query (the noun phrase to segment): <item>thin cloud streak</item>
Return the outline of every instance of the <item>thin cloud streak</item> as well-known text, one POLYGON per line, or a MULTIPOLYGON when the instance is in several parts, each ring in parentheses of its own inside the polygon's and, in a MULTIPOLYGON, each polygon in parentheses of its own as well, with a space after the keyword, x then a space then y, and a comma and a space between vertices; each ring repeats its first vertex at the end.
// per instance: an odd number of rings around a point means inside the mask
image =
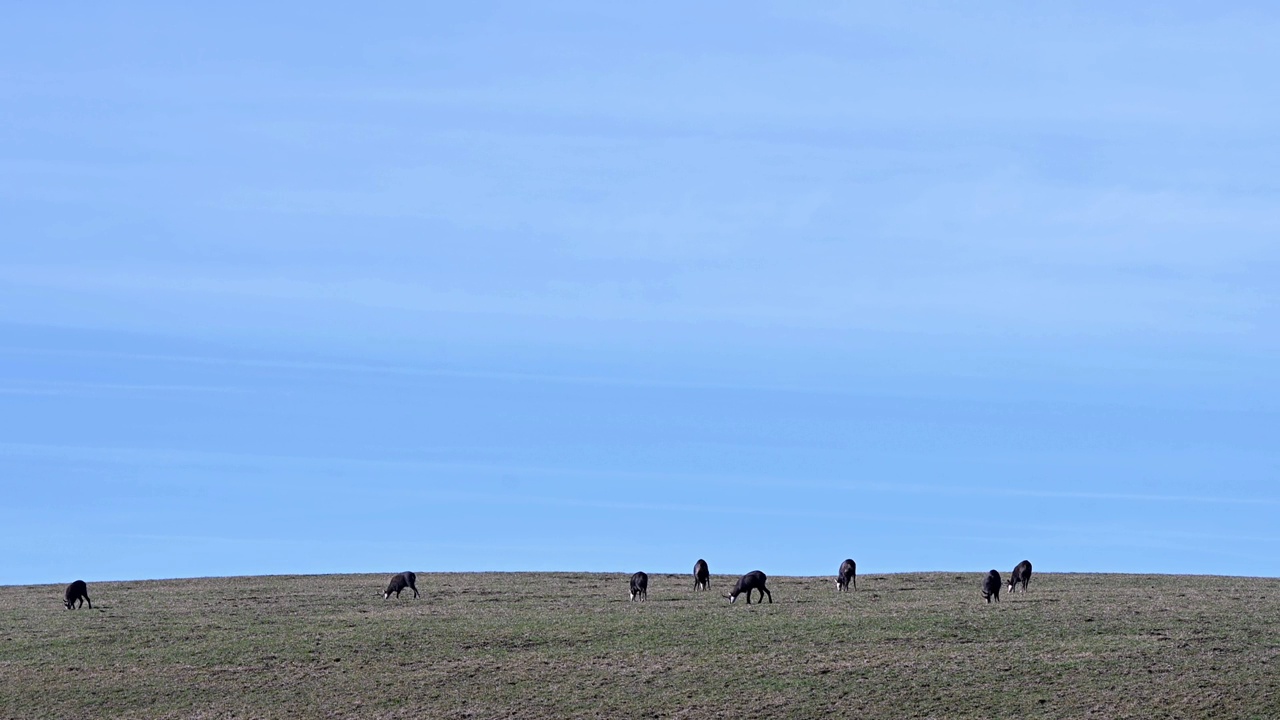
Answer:
MULTIPOLYGON (((273 455, 198 451, 46 444, 0 443, 0 454, 65 458, 69 453, 99 461, 146 464, 160 462, 218 461, 239 465, 251 463, 332 467, 336 465, 371 468, 392 468, 401 470, 478 472, 510 477, 568 478, 602 480, 644 480, 689 483, 694 482, 789 489, 864 491, 889 494, 1092 500, 1143 503, 1250 505, 1280 505, 1280 498, 1174 494, 1047 490, 1033 490, 984 486, 829 480, 679 472, 578 469, 554 466, 410 460, 394 460, 342 457, 273 455)), ((655 506, 651 508, 628 504, 636 509, 696 510, 698 506, 655 506)), ((435 448, 415 448, 416 452, 453 453, 457 448, 439 447, 435 448)))
POLYGON ((892 520, 896 522, 913 522, 924 525, 937 524, 932 521, 922 521, 908 516, 894 517, 883 513, 867 514, 842 512, 787 510, 740 506, 728 506, 714 503, 693 505, 685 504, 592 500, 562 497, 529 495, 462 493, 448 493, 434 496, 457 500, 478 501, 493 504, 524 505, 535 504, 544 506, 592 508, 612 510, 670 512, 698 515, 715 514, 721 515, 834 520, 892 520))
MULTIPOLYGON (((831 269, 849 267, 853 257, 820 253, 758 267, 760 259, 690 272, 677 272, 640 282, 641 294, 624 291, 630 280, 585 277, 581 268, 560 281, 527 288, 478 275, 468 289, 384 279, 323 279, 259 274, 213 277, 183 267, 141 272, 131 269, 86 269, 61 266, 0 266, 0 279, 37 297, 68 292, 91 295, 101 301, 132 303, 149 295, 164 295, 206 314, 210 298, 236 298, 237 304, 219 309, 249 325, 256 317, 244 303, 305 308, 300 329, 313 328, 335 307, 370 318, 383 311, 434 316, 483 318, 496 321, 527 317, 566 322, 714 323, 718 325, 757 324, 807 330, 836 329, 891 332, 937 332, 958 323, 1070 335, 1086 338, 1133 332, 1176 340, 1182 334, 1244 336, 1266 320, 1267 291, 1247 292, 1233 285, 1197 277, 1137 277, 1111 271, 1052 272, 1041 265, 996 258, 980 267, 921 266, 909 270, 875 269, 875 262, 833 276, 831 269), (780 284, 784 287, 763 299, 755 289, 763 284, 780 284)), ((40 314, 10 314, 11 321, 40 321, 40 314)), ((126 322, 118 315, 107 324, 126 322)))
POLYGON ((212 356, 136 353, 84 350, 68 351, 21 347, 0 347, 0 353, 25 355, 112 359, 269 369, 317 372, 335 372, 359 375, 375 374, 388 376, 475 379, 584 385, 684 389, 755 390, 773 392, 809 393, 829 392, 825 389, 786 385, 765 385, 678 381, 595 375, 570 375, 489 371, 457 370, 414 367, 401 365, 229 358, 212 356))
MULTIPOLYGON (((969 381, 987 382, 988 376, 960 367, 933 370, 926 375, 924 366, 914 371, 920 381, 894 384, 891 390, 883 386, 851 387, 828 383, 811 385, 703 380, 688 381, 665 378, 610 375, 538 373, 486 370, 466 370, 385 363, 287 360, 247 357, 111 351, 85 349, 73 350, 0 345, 0 355, 115 360, 318 373, 339 373, 354 376, 370 375, 411 378, 449 378, 520 383, 526 382, 590 387, 645 388, 683 390, 734 391, 856 398, 936 399, 944 397, 970 397, 973 393, 964 386, 969 381)), ((1117 399, 1109 396, 1106 400, 1056 393, 1051 396, 1055 403, 1089 407, 1115 403, 1117 399)), ((1124 404, 1136 407, 1151 407, 1153 400, 1147 399, 1136 403, 1128 398, 1124 404)), ((282 388, 273 387, 272 392, 286 392, 282 388)), ((1137 368, 1124 368, 1131 373, 1137 368)), ((259 392, 246 389, 242 392, 259 392)))
POLYGON ((224 394, 245 394, 258 391, 240 387, 226 386, 140 384, 112 383, 33 383, 23 386, 0 386, 0 394, 8 395, 57 396, 78 396, 95 393, 201 393, 224 394))

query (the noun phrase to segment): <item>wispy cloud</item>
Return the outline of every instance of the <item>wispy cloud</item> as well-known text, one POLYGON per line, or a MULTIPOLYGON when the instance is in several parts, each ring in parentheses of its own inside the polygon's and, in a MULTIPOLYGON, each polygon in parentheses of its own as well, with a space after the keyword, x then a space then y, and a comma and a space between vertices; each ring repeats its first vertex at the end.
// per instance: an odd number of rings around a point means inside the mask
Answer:
POLYGON ((152 394, 191 393, 242 394, 261 391, 233 386, 189 385, 177 384, 140 384, 118 383, 68 382, 27 382, 18 384, 0 385, 0 394, 20 396, 24 395, 37 396, 81 396, 89 394, 152 394))
MULTIPOLYGON (((290 360, 203 355, 117 352, 80 349, 72 350, 9 346, 0 348, 0 355, 75 357, 79 358, 236 367, 316 373, 334 373, 407 377, 437 377, 584 385, 596 385, 685 389, 730 389, 804 393, 823 393, 840 392, 830 388, 793 385, 745 384, 695 381, 686 382, 672 379, 614 375, 561 374, 454 369, 375 363, 336 362, 316 360, 290 360)), ((194 390, 203 386, 172 386, 176 389, 188 387, 194 390)), ((84 387, 98 387, 95 383, 84 387)), ((116 387, 108 384, 103 388, 116 387)))
MULTIPOLYGON (((11 456, 74 458, 104 462, 133 463, 184 463, 195 461, 210 464, 335 467, 340 466, 418 471, 442 478, 436 485, 426 480, 418 481, 433 493, 454 483, 451 473, 465 473, 504 478, 542 479, 547 481, 656 482, 736 488, 748 487, 792 491, 833 491, 933 497, 1024 498, 1103 501, 1139 505, 1154 504, 1280 506, 1280 498, 1264 495, 1229 495, 1090 491, 1049 489, 1042 484, 1035 488, 985 486, 972 483, 928 483, 761 476, 749 474, 636 471, 611 467, 587 468, 552 465, 470 462, 449 459, 431 460, 256 454, 147 448, 43 444, 0 443, 0 454, 11 456)), ((650 504, 634 501, 614 501, 537 495, 527 497, 505 493, 492 495, 478 494, 474 497, 502 503, 539 502, 630 509, 643 509, 693 512, 706 510, 701 504, 650 504)), ((462 447, 414 447, 414 453, 456 454, 462 447)), ((816 517, 847 516, 847 512, 804 511, 799 515, 816 517)), ((725 512, 762 512, 758 509, 725 506, 725 512)))

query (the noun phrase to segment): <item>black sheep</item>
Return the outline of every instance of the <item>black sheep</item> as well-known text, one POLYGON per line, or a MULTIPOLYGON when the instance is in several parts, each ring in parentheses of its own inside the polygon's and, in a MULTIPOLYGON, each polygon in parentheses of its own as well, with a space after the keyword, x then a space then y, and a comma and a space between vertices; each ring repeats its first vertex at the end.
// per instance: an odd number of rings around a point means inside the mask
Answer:
POLYGON ((635 572, 630 579, 630 600, 634 601, 638 599, 642 601, 647 600, 647 595, 648 575, 643 572, 635 572))
POLYGON ((984 580, 981 593, 984 598, 989 604, 993 597, 997 603, 1000 599, 999 596, 1002 583, 1001 576, 997 570, 991 569, 984 580))
POLYGON ((694 591, 703 590, 709 590, 709 567, 705 560, 699 559, 695 564, 693 569, 694 585, 694 591))
POLYGON ((1016 590, 1016 586, 1021 583, 1023 592, 1026 593, 1027 585, 1032 573, 1032 564, 1027 560, 1022 560, 1014 569, 1011 574, 1008 584, 1008 590, 1011 594, 1016 590))
POLYGON ((850 559, 845 559, 839 568, 839 572, 836 581, 838 591, 845 592, 849 591, 850 583, 856 591, 856 564, 854 560, 850 559))
POLYGON ((398 599, 401 591, 407 588, 412 589, 414 598, 419 598, 419 593, 416 587, 416 574, 410 571, 406 571, 392 576, 388 586, 384 593, 384 600, 388 598, 393 592, 398 599))
POLYGON ((766 574, 757 570, 746 573, 738 580, 730 594, 725 596, 732 604, 741 593, 745 592, 747 597, 747 605, 751 604, 751 594, 754 589, 760 591, 760 602, 767 596, 771 605, 773 597, 765 585, 767 578, 766 574))
POLYGON ((64 604, 67 609, 73 609, 73 604, 77 610, 87 601, 92 610, 92 603, 87 593, 87 584, 82 580, 76 580, 68 585, 64 593, 64 604))

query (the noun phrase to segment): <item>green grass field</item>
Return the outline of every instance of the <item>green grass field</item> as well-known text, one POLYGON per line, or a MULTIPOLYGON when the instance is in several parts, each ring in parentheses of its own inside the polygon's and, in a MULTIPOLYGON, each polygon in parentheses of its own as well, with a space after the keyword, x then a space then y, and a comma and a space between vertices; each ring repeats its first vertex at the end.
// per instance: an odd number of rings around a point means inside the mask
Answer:
POLYGON ((982 573, 889 574, 858 577, 858 592, 837 596, 832 578, 771 577, 774 605, 729 605, 722 597, 734 578, 713 576, 711 593, 694 594, 686 575, 652 575, 648 603, 627 602, 627 577, 619 574, 419 574, 420 600, 381 598, 388 574, 246 577, 89 584, 94 609, 64 610, 59 586, 0 586, 0 716, 7 718, 300 718, 821 717, 933 717, 1280 718, 1280 579, 1190 576, 1035 574, 1029 591, 988 606, 978 594, 982 573))

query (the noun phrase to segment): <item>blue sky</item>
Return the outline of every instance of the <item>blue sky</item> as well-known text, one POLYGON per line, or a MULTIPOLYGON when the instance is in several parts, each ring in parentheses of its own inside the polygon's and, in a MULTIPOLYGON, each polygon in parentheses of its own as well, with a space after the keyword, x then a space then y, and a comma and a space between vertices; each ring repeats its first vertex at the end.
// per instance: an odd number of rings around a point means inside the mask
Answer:
POLYGON ((499 570, 687 571, 702 556, 716 573, 831 574, 847 555, 865 572, 1008 569, 1025 557, 1039 570, 1280 575, 1280 325, 1280 102, 1280 12, 1268 4, 1073 4, 1061 7, 783 3, 614 6, 598 3, 341 6, 12 5, 0 30, 0 540, 0 583, 286 573, 499 570))

